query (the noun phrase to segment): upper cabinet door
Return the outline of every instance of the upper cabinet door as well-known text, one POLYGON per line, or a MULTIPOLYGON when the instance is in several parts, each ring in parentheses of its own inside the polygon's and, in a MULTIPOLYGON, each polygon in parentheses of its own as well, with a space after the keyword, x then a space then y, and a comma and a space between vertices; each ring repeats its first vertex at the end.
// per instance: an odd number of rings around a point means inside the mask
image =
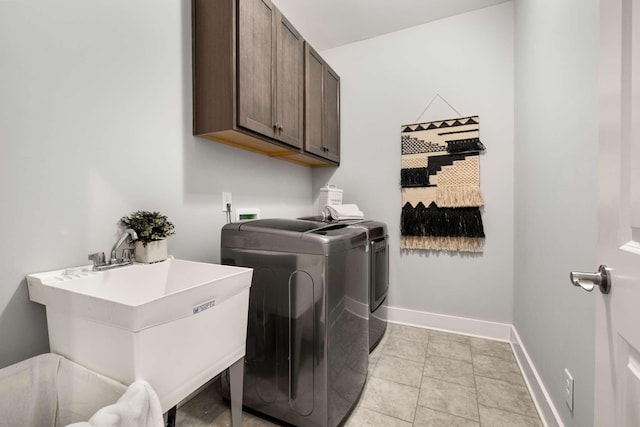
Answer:
POLYGON ((276 17, 277 35, 276 102, 276 139, 296 147, 302 147, 304 126, 303 113, 304 91, 304 39, 278 10, 276 17))
POLYGON ((335 166, 339 164, 339 78, 329 68, 321 56, 305 43, 300 34, 269 0, 193 0, 193 36, 194 134, 216 141, 310 167, 335 166))
POLYGON ((267 136, 274 136, 275 129, 274 90, 276 82, 275 70, 276 46, 276 9, 270 0, 243 0, 238 2, 239 8, 238 31, 238 125, 267 136))
POLYGON ((305 44, 305 145, 304 147, 305 151, 324 157, 325 156, 324 135, 324 87, 324 60, 307 44, 305 44))
POLYGON ((325 103, 325 149, 326 153, 325 157, 332 161, 339 162, 340 158, 340 78, 338 74, 333 71, 330 67, 326 66, 326 70, 324 83, 325 103))

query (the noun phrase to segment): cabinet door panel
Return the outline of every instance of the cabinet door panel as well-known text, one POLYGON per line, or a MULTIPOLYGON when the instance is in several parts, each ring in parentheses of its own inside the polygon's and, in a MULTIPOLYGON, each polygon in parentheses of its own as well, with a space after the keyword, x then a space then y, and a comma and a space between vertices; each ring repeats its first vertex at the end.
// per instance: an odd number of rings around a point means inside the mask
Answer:
POLYGON ((278 47, 277 54, 276 89, 276 120, 278 127, 275 138, 297 147, 302 147, 303 137, 303 79, 304 49, 302 37, 288 21, 278 12, 277 17, 277 41, 278 47))
POLYGON ((324 77, 323 59, 307 44, 305 44, 305 147, 305 151, 321 156, 325 156, 323 140, 324 134, 323 116, 324 112, 324 95, 323 93, 324 77))
POLYGON ((328 149, 326 157, 331 160, 339 162, 340 156, 340 78, 332 69, 327 66, 327 71, 325 74, 325 84, 324 88, 325 92, 325 147, 328 149))
POLYGON ((275 80, 275 17, 276 9, 269 0, 244 0, 239 2, 239 24, 238 31, 239 43, 238 56, 239 91, 238 98, 238 124, 244 127, 270 137, 274 135, 275 112, 273 99, 275 80))

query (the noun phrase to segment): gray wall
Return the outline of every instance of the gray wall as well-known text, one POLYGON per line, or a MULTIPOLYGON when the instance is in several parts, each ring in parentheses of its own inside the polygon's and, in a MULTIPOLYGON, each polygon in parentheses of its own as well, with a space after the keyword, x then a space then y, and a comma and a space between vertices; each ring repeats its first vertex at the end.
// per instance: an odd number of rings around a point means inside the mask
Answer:
POLYGON ((161 210, 175 223, 177 234, 169 240, 170 252, 179 258, 219 262, 219 231, 226 218, 221 211, 221 191, 233 191, 234 207, 261 207, 263 217, 307 215, 311 213, 311 170, 191 136, 191 49, 190 0, 136 1, 116 0, 99 2, 34 0, 0 3, 0 198, 0 367, 49 350, 43 306, 28 301, 25 274, 87 264, 87 253, 109 250, 116 238, 118 218, 136 209, 161 210))
MULTIPOLYGON (((325 51, 321 54, 341 76, 342 138, 342 161, 340 169, 314 170, 313 190, 316 201, 319 188, 330 181, 344 190, 344 202, 358 204, 367 217, 386 222, 389 228, 391 251, 389 304, 395 307, 512 324, 513 235, 513 3, 502 4, 325 51), (481 188, 485 201, 483 217, 487 237, 484 253, 478 256, 439 254, 401 254, 399 248, 399 222, 401 210, 400 167, 400 125, 414 122, 435 93, 441 93, 463 116, 479 114, 481 139, 487 145, 487 152, 481 158, 481 188)), ((452 118, 458 115, 438 99, 423 117, 422 121, 452 118)))
POLYGON ((594 296, 570 286, 567 273, 572 270, 593 271, 597 266, 595 252, 596 236, 597 102, 598 1, 594 0, 516 0, 516 27, 515 107, 516 115, 515 166, 515 250, 514 324, 566 426, 593 426, 594 370, 594 296), (568 367, 575 380, 575 402, 573 415, 569 411, 563 397, 563 369, 568 367))

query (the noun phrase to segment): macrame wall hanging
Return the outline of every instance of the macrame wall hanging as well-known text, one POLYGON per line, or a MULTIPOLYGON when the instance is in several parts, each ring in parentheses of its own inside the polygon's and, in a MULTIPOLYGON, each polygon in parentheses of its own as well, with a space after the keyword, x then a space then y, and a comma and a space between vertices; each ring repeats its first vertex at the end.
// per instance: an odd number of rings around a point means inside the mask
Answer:
POLYGON ((433 250, 471 252, 482 252, 485 235, 480 211, 483 201, 480 190, 479 155, 485 148, 479 138, 479 116, 474 116, 407 125, 402 126, 401 142, 402 146, 402 164, 401 175, 402 197, 401 230, 401 248, 413 250, 433 250))

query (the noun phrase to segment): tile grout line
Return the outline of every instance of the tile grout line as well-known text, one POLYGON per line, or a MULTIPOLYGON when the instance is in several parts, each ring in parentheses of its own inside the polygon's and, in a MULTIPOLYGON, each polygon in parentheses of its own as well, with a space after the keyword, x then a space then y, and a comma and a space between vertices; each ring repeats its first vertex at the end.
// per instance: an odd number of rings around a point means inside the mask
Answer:
POLYGON ((469 349, 471 356, 471 363, 474 386, 476 397, 476 405, 478 417, 478 426, 482 427, 482 421, 480 415, 480 411, 479 396, 478 387, 476 379, 475 368, 473 361, 473 353, 471 341, 470 341, 469 345, 469 349))
POLYGON ((461 415, 454 414, 427 406, 423 405, 419 405, 417 406, 422 407, 433 411, 436 412, 447 415, 457 418, 459 418, 477 423, 479 424, 479 421, 474 419, 469 418, 461 415))
POLYGON ((528 390, 525 384, 515 383, 501 379, 497 378, 490 377, 485 375, 474 374, 474 376, 483 378, 495 381, 498 381, 511 385, 524 388, 528 390))
MULTIPOLYGON (((390 379, 379 377, 376 376, 372 374, 372 377, 385 381, 388 381, 398 385, 400 385, 420 390, 420 389, 419 385, 418 387, 411 385, 403 383, 390 379)), ((422 385, 422 380, 421 383, 422 385)))
POLYGON ((420 381, 420 385, 418 391, 418 397, 414 410, 414 415, 412 423, 412 425, 415 425, 415 421, 417 414, 417 410, 420 405, 419 403, 420 401, 420 396, 422 392, 422 385, 424 381, 424 373, 427 359, 428 355, 428 350, 430 343, 431 339, 430 335, 427 335, 427 344, 425 350, 425 357, 424 361, 422 365, 422 369, 420 381))
MULTIPOLYGON (((539 416, 535 417, 530 415, 524 414, 510 410, 497 407, 485 404, 481 404, 483 405, 478 405, 484 407, 498 410, 504 412, 524 417, 538 420, 541 424, 541 420, 539 416)), ((537 414, 537 409, 536 412, 537 414)))
POLYGON ((412 422, 408 421, 405 419, 400 418, 396 416, 387 414, 371 408, 365 407, 363 408, 373 412, 374 412, 383 416, 386 417, 392 418, 403 422, 405 423, 409 423, 413 424, 412 422))
POLYGON ((472 386, 461 384, 444 379, 435 377, 430 375, 423 374, 423 378, 425 377, 438 381, 444 382, 448 384, 455 385, 475 390, 475 378, 474 381, 474 385, 472 386))

